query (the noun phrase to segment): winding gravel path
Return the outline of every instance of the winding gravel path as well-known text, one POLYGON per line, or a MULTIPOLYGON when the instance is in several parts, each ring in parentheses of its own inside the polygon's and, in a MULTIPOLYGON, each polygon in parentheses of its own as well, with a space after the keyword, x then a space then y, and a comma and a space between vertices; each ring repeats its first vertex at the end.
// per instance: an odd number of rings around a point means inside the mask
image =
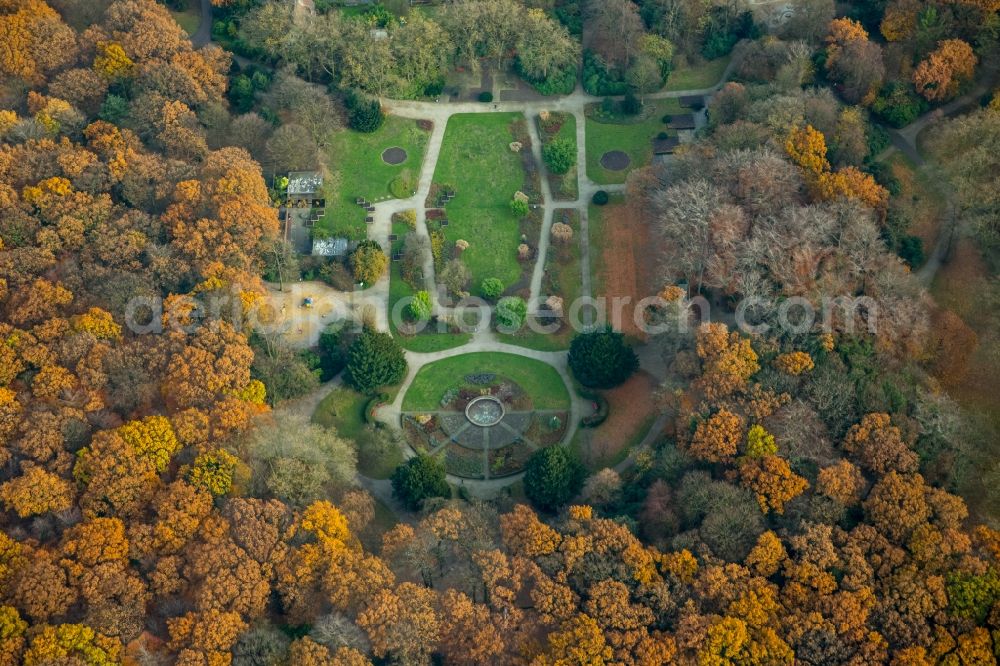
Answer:
POLYGON ((211 0, 201 0, 200 4, 201 12, 201 21, 197 30, 190 38, 193 48, 197 49, 202 47, 211 42, 212 16, 212 7, 211 0))

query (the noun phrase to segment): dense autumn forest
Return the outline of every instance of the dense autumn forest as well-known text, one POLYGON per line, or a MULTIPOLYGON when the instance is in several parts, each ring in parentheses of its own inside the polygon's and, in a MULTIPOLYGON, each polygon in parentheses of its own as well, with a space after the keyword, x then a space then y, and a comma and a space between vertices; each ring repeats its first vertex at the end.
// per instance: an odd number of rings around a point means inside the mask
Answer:
MULTIPOLYGON (((894 246, 895 198, 863 161, 869 151, 862 114, 884 102, 886 69, 913 73, 897 92, 902 104, 953 96, 978 61, 969 45, 997 33, 995 1, 867 2, 855 21, 819 14, 796 35, 758 39, 711 106, 711 128, 664 173, 647 169, 628 184, 672 252, 670 275, 731 298, 857 294, 878 304, 878 335, 837 320, 834 332, 745 336, 717 323, 660 341, 677 381, 656 396, 670 419, 667 438, 620 478, 609 470, 590 479, 576 502, 544 512, 514 501, 433 500, 383 534, 374 527, 375 500, 354 483, 351 443, 272 409, 245 321, 264 293, 265 254, 279 232, 278 216, 257 158, 224 128, 232 54, 212 44, 196 50, 163 5, 150 1, 0 0, 0 68, 4 81, 0 137, 0 664, 428 664, 895 664, 991 665, 1000 653, 1000 533, 971 518, 955 477, 976 443, 944 388, 966 364, 976 334, 922 291, 894 246), (327 490, 316 497, 287 488, 315 458, 270 453, 276 440, 297 435, 329 441, 327 490), (930 41, 915 26, 925 3, 949 15, 930 41), (193 298, 227 297, 233 305, 194 323, 193 298), (163 315, 163 333, 139 336, 125 325, 127 311, 144 322, 163 315), (164 301, 163 313, 130 308, 136 298, 164 301), (820 60, 801 44, 820 42, 820 60)), ((640 2, 647 29, 691 51, 678 2, 640 2)), ((996 226, 995 203, 974 200, 976 175, 953 163, 948 175, 981 221, 985 240, 996 226)), ((955 143, 996 134, 998 104, 947 129, 955 143)), ((685 298, 667 289, 667 303, 685 298)))

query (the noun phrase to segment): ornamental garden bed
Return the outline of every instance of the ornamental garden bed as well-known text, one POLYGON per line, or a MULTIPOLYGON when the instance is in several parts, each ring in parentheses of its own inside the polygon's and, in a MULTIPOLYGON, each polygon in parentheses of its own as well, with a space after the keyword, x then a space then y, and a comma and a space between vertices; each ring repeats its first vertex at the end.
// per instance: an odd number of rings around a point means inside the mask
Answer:
POLYGON ((402 426, 407 440, 415 451, 436 451, 443 447, 448 473, 467 478, 488 478, 520 472, 532 451, 543 446, 558 444, 565 436, 569 414, 569 393, 561 377, 553 367, 539 361, 511 354, 495 353, 478 353, 454 357, 433 363, 419 370, 403 401, 402 426), (477 404, 496 406, 488 413, 471 412, 477 404))

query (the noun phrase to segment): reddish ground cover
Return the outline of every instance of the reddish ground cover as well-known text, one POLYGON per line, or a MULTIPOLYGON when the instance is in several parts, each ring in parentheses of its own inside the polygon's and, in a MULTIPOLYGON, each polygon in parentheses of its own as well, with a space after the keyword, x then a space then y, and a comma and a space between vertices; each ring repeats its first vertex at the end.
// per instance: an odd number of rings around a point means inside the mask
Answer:
POLYGON ((593 429, 580 430, 579 452, 584 463, 593 470, 615 465, 627 455, 627 448, 637 443, 644 436, 657 413, 657 407, 653 393, 656 387, 656 382, 649 374, 639 372, 622 385, 605 393, 608 400, 610 409, 608 418, 600 427, 593 429))
POLYGON ((658 292, 655 282, 656 251, 657 247, 637 206, 628 204, 607 205, 603 210, 604 226, 601 247, 592 248, 591 252, 602 252, 603 258, 600 279, 604 286, 604 292, 608 305, 608 315, 613 325, 627 335, 640 339, 645 338, 635 321, 635 303, 658 292), (620 314, 616 315, 616 299, 623 304, 626 297, 630 302, 617 309, 620 314))

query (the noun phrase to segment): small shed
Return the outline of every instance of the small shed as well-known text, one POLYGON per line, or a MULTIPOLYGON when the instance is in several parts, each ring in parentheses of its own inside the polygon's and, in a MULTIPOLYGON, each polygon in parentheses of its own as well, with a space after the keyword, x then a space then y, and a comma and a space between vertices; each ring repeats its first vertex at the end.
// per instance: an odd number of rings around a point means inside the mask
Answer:
POLYGON ((325 238, 321 239, 313 239, 312 248, 312 255, 316 256, 337 257, 347 255, 349 248, 349 241, 345 238, 325 238))
POLYGON ((670 129, 679 130, 692 130, 697 128, 695 114, 687 113, 672 116, 668 126, 670 129))
POLYGON ((670 137, 663 139, 653 139, 653 151, 655 155, 662 155, 673 154, 675 150, 679 147, 680 143, 678 137, 670 137))
POLYGON ((697 110, 703 109, 705 105, 704 100, 704 96, 698 95, 680 96, 679 102, 682 107, 697 110))

